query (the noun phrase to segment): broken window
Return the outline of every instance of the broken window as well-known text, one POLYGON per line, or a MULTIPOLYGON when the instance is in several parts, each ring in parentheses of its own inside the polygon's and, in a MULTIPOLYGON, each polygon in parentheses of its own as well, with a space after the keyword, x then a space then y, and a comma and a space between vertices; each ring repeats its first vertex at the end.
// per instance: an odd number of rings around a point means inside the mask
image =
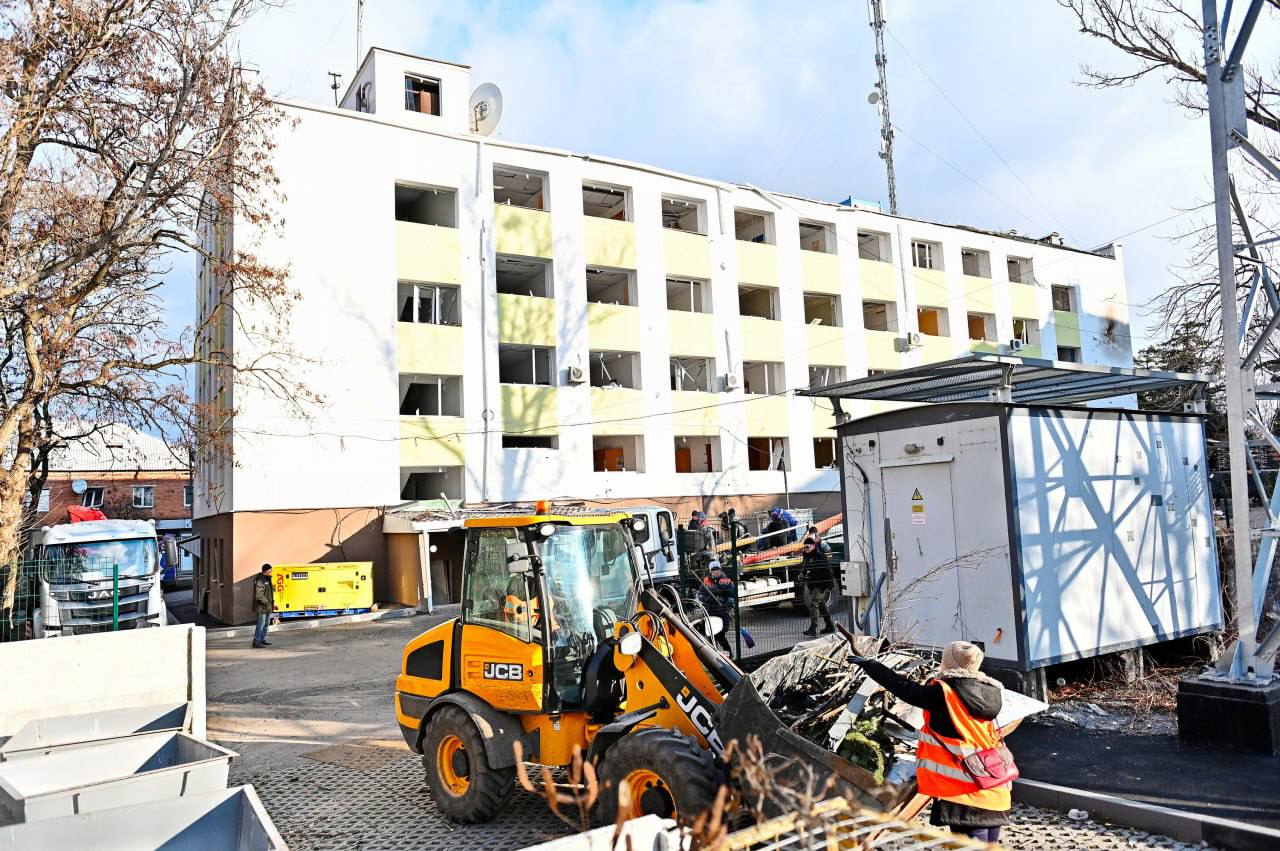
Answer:
POLYGON ((879 262, 891 262, 891 244, 889 235, 877 232, 859 230, 857 234, 859 258, 879 262))
POLYGON ((430 284, 419 284, 400 282, 398 286, 398 294, 399 306, 398 321, 402 322, 457 326, 461 325, 459 294, 459 287, 430 284))
POLYGON ((643 436, 594 436, 593 441, 593 471, 598 472, 643 472, 643 436))
POLYGON ((1013 318, 1013 325, 1014 338, 1027 346, 1040 346, 1040 331, 1038 319, 1013 318))
POLYGON ((693 357, 672 357, 669 362, 670 384, 672 391, 711 392, 712 381, 715 374, 715 366, 714 359, 693 357))
POLYGON ((592 387, 605 388, 621 388, 640 389, 640 356, 634 353, 599 351, 590 351, 589 359, 590 383, 592 387))
POLYGON ((946 310, 941 308, 923 307, 917 309, 918 328, 921 334, 939 337, 949 336, 949 331, 946 310))
POLYGON ((1051 292, 1053 310, 1065 312, 1076 312, 1076 303, 1074 291, 1072 287, 1061 285, 1052 285, 1051 292))
POLYGON ((633 272, 606 268, 586 267, 586 278, 587 301, 593 303, 636 306, 638 302, 633 272))
POLYGON ((839 297, 827 294, 804 292, 803 297, 806 324, 815 325, 824 325, 830 327, 837 327, 841 326, 840 317, 839 297))
POLYGON ((784 367, 782 363, 774 362, 753 362, 743 361, 743 392, 749 394, 778 394, 785 391, 784 367))
POLYGON ((707 230, 704 218, 705 203, 699 200, 683 198, 675 196, 663 195, 661 201, 662 224, 666 228, 691 233, 706 234, 707 230))
POLYGON ((814 461, 815 469, 837 468, 836 439, 827 437, 817 437, 813 439, 814 461))
POLYGON ((405 107, 408 111, 437 116, 440 116, 440 80, 406 74, 404 79, 405 99, 405 107))
POLYGON ((452 467, 418 468, 404 468, 400 470, 402 500, 438 500, 443 499, 462 500, 462 466, 452 467))
POLYGON ((915 267, 925 269, 942 269, 942 257, 941 246, 936 243, 917 240, 912 240, 912 262, 915 267))
POLYGON ((586 216, 624 221, 630 221, 629 202, 629 189, 599 184, 584 183, 582 189, 583 211, 586 216))
POLYGON ((734 214, 736 239, 740 241, 774 244, 771 232, 771 216, 758 212, 741 209, 735 209, 734 214))
POLYGON ((554 384, 552 372, 554 361, 554 350, 546 347, 504 345, 499 345, 499 382, 506 384, 520 384, 549 386, 554 384))
POLYGON ((974 249, 962 248, 961 253, 963 274, 968 276, 986 278, 991 278, 990 256, 989 252, 974 249))
POLYGON ((1032 262, 1031 258, 1022 258, 1009 256, 1007 260, 1008 277, 1010 282, 1017 283, 1030 284, 1034 283, 1034 276, 1032 262))
POLYGON ((394 193, 395 219, 399 221, 444 227, 456 227, 456 190, 437 187, 425 187, 396 184, 394 193))
POLYGON ((799 224, 799 232, 800 248, 804 250, 823 253, 836 253, 830 225, 811 221, 801 220, 799 224))
POLYGON ((895 302, 863 301, 864 329, 878 331, 897 331, 897 318, 895 302))
POLYGON ((154 508, 155 490, 154 486, 132 486, 132 508, 147 509, 154 508))
POLYGON ((688 279, 666 278, 667 309, 690 312, 711 313, 710 296, 710 282, 688 279))
POLYGON ((506 294, 548 298, 552 297, 552 277, 550 261, 531 259, 506 255, 496 255, 496 282, 497 292, 506 294))
POLYGON ((845 381, 846 372, 844 366, 834 366, 812 365, 808 367, 808 386, 812 388, 826 386, 839 383, 845 381))
POLYGON ((968 333, 969 339, 975 341, 986 341, 990 342, 996 340, 996 327, 994 315, 981 313, 971 313, 967 314, 968 333))
POLYGON ((502 448, 507 449, 541 449, 554 450, 558 449, 558 439, 553 436, 517 434, 502 434, 502 448))
POLYGON ((787 439, 778 437, 748 437, 747 442, 748 470, 756 471, 779 470, 790 470, 789 454, 787 450, 787 439))
POLYGON ((1081 349, 1076 347, 1057 346, 1057 360, 1065 362, 1076 363, 1081 362, 1081 349))
POLYGON ((776 288, 770 287, 751 286, 739 285, 738 290, 740 315, 775 320, 779 318, 776 288))
POLYGON ((400 396, 400 414, 407 416, 445 416, 458 417, 462 416, 462 379, 458 376, 441 376, 417 374, 403 374, 399 376, 400 396))
POLYGON ((722 468, 719 437, 687 436, 677 436, 674 440, 675 468, 677 473, 695 473, 720 472, 722 468))
POLYGON ((105 487, 88 487, 82 496, 82 503, 83 507, 100 508, 103 506, 105 487))
POLYGON ((495 203, 537 210, 546 210, 547 206, 545 194, 547 179, 545 174, 495 164, 493 168, 493 190, 495 203))

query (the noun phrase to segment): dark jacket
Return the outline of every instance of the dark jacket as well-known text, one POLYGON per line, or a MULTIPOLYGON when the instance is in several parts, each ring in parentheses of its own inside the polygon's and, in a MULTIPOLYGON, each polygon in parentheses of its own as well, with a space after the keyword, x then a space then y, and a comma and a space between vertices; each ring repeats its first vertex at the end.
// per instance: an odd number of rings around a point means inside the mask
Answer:
POLYGON ((801 581, 806 588, 823 589, 832 589, 835 583, 830 561, 820 548, 815 547, 813 551, 804 553, 802 565, 801 581))
POLYGON ((253 579, 253 612, 258 613, 271 613, 274 608, 274 589, 271 578, 264 574, 260 573, 253 579))

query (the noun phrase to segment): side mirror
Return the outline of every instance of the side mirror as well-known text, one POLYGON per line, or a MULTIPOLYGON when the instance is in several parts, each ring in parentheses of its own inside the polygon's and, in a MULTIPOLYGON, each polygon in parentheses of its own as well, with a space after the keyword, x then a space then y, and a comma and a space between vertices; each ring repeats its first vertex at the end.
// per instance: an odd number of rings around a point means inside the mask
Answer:
POLYGON ((181 561, 178 544, 175 538, 171 537, 166 537, 163 542, 165 559, 167 564, 174 567, 179 566, 181 561))
POLYGON ((657 515, 657 521, 659 541, 665 549, 674 541, 674 534, 672 524, 672 516, 667 512, 659 512, 657 515))
POLYGON ((648 541, 650 537, 648 522, 644 515, 635 515, 631 518, 630 525, 633 541, 637 544, 642 545, 648 541))
POLYGON ((506 559, 508 572, 513 575, 528 573, 531 569, 531 562, 525 545, 518 543, 508 543, 506 548, 507 554, 506 559))

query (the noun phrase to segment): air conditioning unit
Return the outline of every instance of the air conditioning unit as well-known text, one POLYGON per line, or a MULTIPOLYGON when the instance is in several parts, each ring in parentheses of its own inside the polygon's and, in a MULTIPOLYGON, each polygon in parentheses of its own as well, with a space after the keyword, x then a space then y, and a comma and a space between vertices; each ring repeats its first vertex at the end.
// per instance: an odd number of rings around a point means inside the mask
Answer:
POLYGON ((896 339, 897 351, 902 352, 906 352, 918 348, 922 345, 922 335, 918 332, 909 332, 904 336, 896 339))
POLYGON ((724 390, 729 391, 736 390, 739 386, 740 383, 738 375, 733 373, 729 373, 724 376, 724 390))
POLYGON ((1020 352, 1025 347, 1025 343, 1020 339, 1011 339, 1008 344, 1008 350, 1012 353, 1020 352))
POLYGON ((567 380, 569 384, 582 384, 587 380, 585 370, 581 367, 576 365, 567 367, 567 380))

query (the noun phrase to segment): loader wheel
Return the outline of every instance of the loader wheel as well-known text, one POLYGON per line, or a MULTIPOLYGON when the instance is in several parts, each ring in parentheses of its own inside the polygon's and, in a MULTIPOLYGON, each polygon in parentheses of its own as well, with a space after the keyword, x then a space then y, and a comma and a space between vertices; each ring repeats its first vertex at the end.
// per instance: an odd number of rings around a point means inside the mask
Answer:
POLYGON ((711 754, 690 737, 666 728, 646 728, 624 736, 606 752, 600 774, 602 781, 601 804, 603 817, 610 820, 635 818, 648 814, 691 820, 713 805, 719 788, 725 780, 717 768, 711 754), (625 785, 629 792, 629 803, 623 812, 619 812, 619 789, 625 785))
POLYGON ((493 768, 489 764, 481 737, 470 716, 458 706, 448 705, 439 709, 428 722, 422 741, 423 760, 428 785, 440 810, 452 820, 465 823, 487 822, 500 810, 512 793, 514 787, 515 767, 493 768))

